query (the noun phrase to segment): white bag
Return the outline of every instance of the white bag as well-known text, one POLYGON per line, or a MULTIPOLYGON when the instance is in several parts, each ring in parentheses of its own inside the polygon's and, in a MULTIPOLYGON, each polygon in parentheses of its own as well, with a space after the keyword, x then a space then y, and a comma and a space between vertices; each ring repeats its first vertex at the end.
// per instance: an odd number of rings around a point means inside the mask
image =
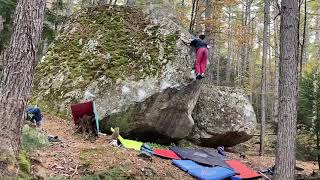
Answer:
POLYGON ((195 80, 196 78, 196 74, 194 68, 191 72, 190 77, 191 79, 195 80))

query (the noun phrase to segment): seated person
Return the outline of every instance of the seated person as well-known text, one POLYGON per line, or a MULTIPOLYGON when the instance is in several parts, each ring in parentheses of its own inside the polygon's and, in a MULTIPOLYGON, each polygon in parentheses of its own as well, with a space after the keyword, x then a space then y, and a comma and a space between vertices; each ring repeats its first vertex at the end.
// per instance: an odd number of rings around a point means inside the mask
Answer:
POLYGON ((27 120, 31 121, 33 126, 39 128, 41 125, 41 123, 43 116, 40 109, 36 107, 28 107, 26 111, 27 115, 27 120))

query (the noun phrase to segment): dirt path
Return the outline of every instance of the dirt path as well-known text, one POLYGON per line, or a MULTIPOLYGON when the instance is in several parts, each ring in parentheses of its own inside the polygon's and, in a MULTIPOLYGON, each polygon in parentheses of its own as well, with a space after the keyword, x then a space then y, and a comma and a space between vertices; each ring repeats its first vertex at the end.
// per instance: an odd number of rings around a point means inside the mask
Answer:
MULTIPOLYGON (((81 135, 74 133, 74 127, 71 121, 64 120, 48 114, 45 114, 45 120, 43 128, 48 134, 58 136, 62 139, 62 143, 57 143, 44 150, 33 153, 32 157, 33 163, 33 174, 34 174, 41 179, 49 179, 49 177, 64 177, 70 179, 80 179, 80 177, 97 172, 107 172, 109 171, 115 173, 115 176, 119 175, 124 176, 128 179, 128 177, 133 177, 137 179, 167 179, 188 180, 194 179, 187 174, 172 165, 171 166, 171 161, 153 157, 151 161, 138 157, 138 152, 121 148, 114 147, 108 144, 106 137, 101 137, 100 139, 91 142, 87 140, 81 135)), ((247 156, 246 159, 241 159, 241 161, 256 169, 262 169, 273 166, 274 161, 274 157, 247 156)), ((304 173, 309 175, 315 170, 317 169, 314 163, 310 162, 298 162, 297 165, 305 169, 304 173)), ((227 154, 233 159, 239 159, 238 154, 227 154)))
POLYGON ((73 124, 71 123, 48 114, 45 114, 45 120, 43 128, 49 135, 55 135, 62 139, 63 142, 55 144, 44 150, 36 152, 31 156, 34 162, 33 169, 33 173, 40 177, 47 177, 45 178, 58 176, 73 179, 78 179, 83 175, 101 171, 107 171, 110 169, 115 169, 119 170, 129 177, 134 177, 137 179, 179 179, 183 180, 194 179, 174 166, 173 166, 169 160, 164 160, 154 157, 152 161, 141 158, 138 157, 138 152, 112 146, 108 144, 106 138, 101 138, 93 142, 87 141, 80 134, 74 134, 73 124))

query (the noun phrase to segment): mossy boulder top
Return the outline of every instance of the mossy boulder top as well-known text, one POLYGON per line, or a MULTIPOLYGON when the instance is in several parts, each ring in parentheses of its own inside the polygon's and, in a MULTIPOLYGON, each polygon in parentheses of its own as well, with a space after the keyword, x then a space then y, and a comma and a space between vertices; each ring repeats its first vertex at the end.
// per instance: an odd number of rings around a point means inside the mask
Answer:
POLYGON ((64 116, 70 113, 69 108, 70 104, 81 102, 86 91, 96 96, 95 100, 99 114, 103 115, 121 111, 127 108, 130 104, 143 101, 149 97, 168 88, 184 86, 189 82, 190 71, 193 66, 194 60, 190 54, 191 49, 182 42, 180 38, 188 39, 192 36, 180 25, 174 10, 170 6, 161 4, 149 4, 139 8, 111 7, 106 6, 94 7, 83 10, 72 17, 63 29, 37 67, 34 84, 33 103, 37 104, 46 110, 64 116))

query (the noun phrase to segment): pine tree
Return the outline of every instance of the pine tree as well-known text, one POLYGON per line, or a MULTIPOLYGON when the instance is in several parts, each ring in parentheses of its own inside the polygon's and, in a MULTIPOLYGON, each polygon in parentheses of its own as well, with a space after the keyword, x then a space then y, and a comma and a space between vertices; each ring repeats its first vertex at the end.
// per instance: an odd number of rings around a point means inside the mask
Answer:
POLYGON ((0 86, 0 117, 1 115, 0 124, 0 177, 3 179, 10 179, 7 177, 14 177, 16 172, 12 167, 14 164, 14 160, 20 148, 21 144, 20 138, 21 136, 21 131, 25 114, 25 108, 30 95, 33 76, 36 63, 39 43, 41 38, 41 34, 43 25, 45 1, 43 0, 19 0, 16 8, 15 15, 13 33, 11 37, 10 44, 3 54, 4 64, 4 68, 0 76, 0 82, 2 83, 0 86))
POLYGON ((297 52, 298 41, 297 37, 298 29, 298 1, 294 0, 281 0, 281 14, 280 37, 280 55, 279 88, 279 122, 278 126, 277 151, 275 169, 275 175, 274 179, 279 180, 293 180, 295 173, 295 154, 296 146, 295 142, 296 138, 297 106, 298 74, 297 52))

